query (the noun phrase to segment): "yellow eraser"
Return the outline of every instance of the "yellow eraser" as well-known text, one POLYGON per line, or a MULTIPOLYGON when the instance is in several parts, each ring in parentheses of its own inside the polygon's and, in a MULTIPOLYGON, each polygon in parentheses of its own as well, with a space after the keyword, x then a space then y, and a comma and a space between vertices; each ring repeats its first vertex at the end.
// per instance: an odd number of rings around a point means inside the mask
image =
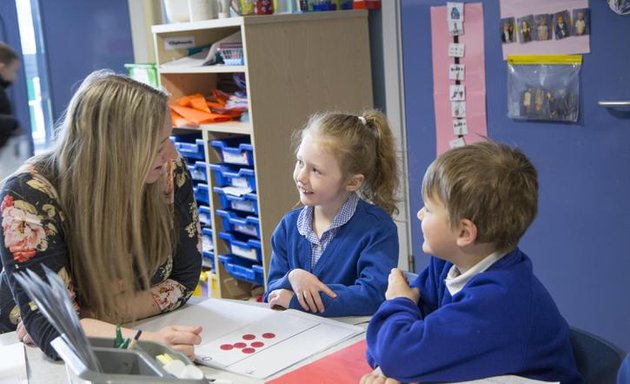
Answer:
POLYGON ((156 357, 157 360, 164 365, 168 364, 170 361, 174 360, 169 354, 165 353, 164 354, 158 355, 156 357))

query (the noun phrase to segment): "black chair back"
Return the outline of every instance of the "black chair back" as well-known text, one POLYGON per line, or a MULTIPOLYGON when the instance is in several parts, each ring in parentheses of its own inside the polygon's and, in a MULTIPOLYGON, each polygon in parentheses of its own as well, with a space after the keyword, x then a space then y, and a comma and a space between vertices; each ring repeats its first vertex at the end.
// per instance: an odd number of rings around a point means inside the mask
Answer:
POLYGON ((573 350, 578 370, 582 375, 585 384, 616 384, 618 370, 626 354, 623 350, 606 340, 583 330, 572 327, 570 337, 573 350))

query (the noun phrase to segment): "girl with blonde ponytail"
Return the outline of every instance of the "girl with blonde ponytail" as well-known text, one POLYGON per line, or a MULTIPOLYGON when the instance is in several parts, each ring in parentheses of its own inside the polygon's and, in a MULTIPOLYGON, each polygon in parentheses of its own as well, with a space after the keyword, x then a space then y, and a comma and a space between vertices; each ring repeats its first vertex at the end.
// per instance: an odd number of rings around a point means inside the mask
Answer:
POLYGON ((398 186, 398 166, 392 134, 385 116, 378 111, 370 110, 358 116, 340 113, 323 113, 312 116, 306 127, 297 134, 296 164, 293 176, 303 207, 289 212, 277 227, 272 238, 272 253, 267 290, 264 297, 271 307, 295 308, 327 316, 372 315, 384 299, 388 274, 398 263, 398 244, 397 229, 390 215, 396 212, 396 197, 398 186))
MULTIPOLYGON (((167 106, 168 94, 110 71, 97 71, 87 77, 73 96, 59 127, 57 142, 50 152, 33 158, 6 180, 0 191, 2 226, 0 230, 0 252, 4 268, 0 284, 0 330, 4 332, 16 330, 21 341, 36 343, 48 356, 56 357, 49 342, 58 335, 15 281, 14 273, 27 268, 41 275, 43 265, 57 272, 65 282, 87 336, 114 337, 116 323, 128 322, 176 309, 186 302, 197 284, 201 267, 199 223, 190 176, 169 138, 172 128, 167 106)), ((194 345, 200 342, 200 327, 171 326, 156 332, 143 332, 140 338, 165 343, 192 356, 194 345)), ((123 329, 124 337, 134 337, 135 330, 123 329)))

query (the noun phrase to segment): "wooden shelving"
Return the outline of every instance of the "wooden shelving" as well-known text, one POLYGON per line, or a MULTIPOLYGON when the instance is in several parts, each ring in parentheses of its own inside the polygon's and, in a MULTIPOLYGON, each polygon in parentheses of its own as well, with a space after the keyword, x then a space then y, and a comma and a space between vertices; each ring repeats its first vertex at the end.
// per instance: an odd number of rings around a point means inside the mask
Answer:
POLYGON ((160 73, 165 74, 190 74, 213 73, 246 73, 246 67, 244 66, 212 65, 212 66, 192 67, 182 67, 166 66, 162 66, 158 69, 160 73))
MULTIPOLYGON (((189 129, 201 131, 205 144, 206 161, 211 164, 220 162, 219 154, 209 145, 209 141, 240 135, 248 136, 254 148, 254 166, 256 177, 262 250, 262 264, 266 280, 271 253, 270 239, 275 228, 285 213, 295 207, 299 200, 292 178, 295 156, 291 141, 291 134, 306 123, 308 116, 315 112, 331 110, 355 113, 373 106, 367 14, 365 10, 262 16, 253 16, 154 26, 153 30, 160 83, 175 97, 193 93, 210 94, 217 85, 217 78, 225 73, 244 73, 246 78, 250 121, 209 124, 189 129), (197 47, 211 44, 238 31, 242 32, 245 66, 163 67, 163 64, 188 55, 188 49, 168 49, 168 42, 175 38, 189 39, 197 47)), ((223 229, 221 220, 213 214, 212 221, 215 256, 215 270, 218 276, 220 297, 233 298, 249 296, 252 286, 232 278, 218 261, 216 255, 227 253, 229 249, 217 235, 223 229)), ((215 212, 219 205, 218 196, 212 192, 215 176, 208 170, 211 212, 215 212)))

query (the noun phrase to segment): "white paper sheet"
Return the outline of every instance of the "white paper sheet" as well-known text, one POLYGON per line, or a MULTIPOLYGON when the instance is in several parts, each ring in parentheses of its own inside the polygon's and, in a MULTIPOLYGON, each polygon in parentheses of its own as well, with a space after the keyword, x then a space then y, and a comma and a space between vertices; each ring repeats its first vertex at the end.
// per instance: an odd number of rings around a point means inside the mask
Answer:
POLYGON ((227 368, 232 365, 272 347, 277 344, 285 341, 296 335, 319 325, 317 322, 292 316, 283 316, 281 322, 273 318, 266 318, 250 323, 239 329, 203 345, 195 349, 195 354, 202 364, 218 368, 227 368), (250 335, 253 339, 245 337, 250 335), (264 337, 269 334, 273 336, 264 337))
POLYGON ((196 347, 196 354, 200 363, 210 366, 262 379, 299 362, 344 340, 363 332, 362 328, 298 311, 290 310, 281 312, 258 306, 232 301, 209 299, 203 302, 151 320, 139 322, 133 325, 145 330, 154 331, 169 325, 203 325, 201 346, 196 347), (251 348, 251 342, 264 342, 264 346, 256 347, 252 353, 244 353, 243 348, 251 348), (238 342, 248 344, 222 351, 221 346, 228 344, 234 345, 238 342), (262 333, 274 333, 274 339, 264 339, 262 333), (243 339, 248 334, 255 336, 253 340, 243 339))

